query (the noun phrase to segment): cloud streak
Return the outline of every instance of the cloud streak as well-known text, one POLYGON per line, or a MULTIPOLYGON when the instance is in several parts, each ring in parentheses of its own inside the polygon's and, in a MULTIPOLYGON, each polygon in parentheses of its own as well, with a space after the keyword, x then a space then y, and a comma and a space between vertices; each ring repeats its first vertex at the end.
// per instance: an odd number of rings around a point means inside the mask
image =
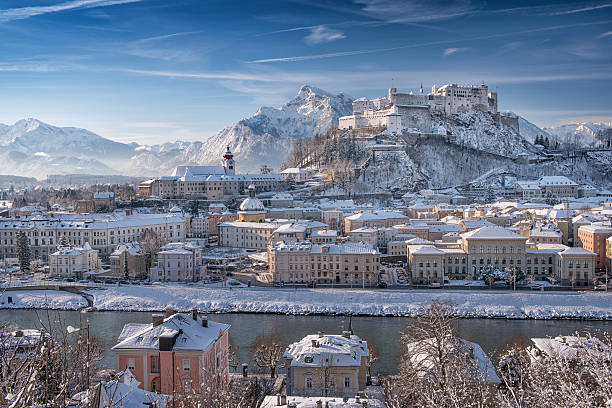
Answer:
POLYGON ((327 43, 346 38, 346 36, 340 31, 331 29, 323 25, 321 25, 311 28, 311 33, 304 38, 305 42, 309 45, 316 45, 324 43, 327 43))
POLYGON ((552 26, 519 31, 495 34, 459 39, 443 40, 425 43, 408 44, 393 47, 389 47, 365 50, 355 50, 321 54, 272 58, 260 59, 249 61, 247 62, 256 64, 286 62, 295 62, 339 57, 368 54, 400 50, 405 49, 444 44, 453 44, 459 42, 484 40, 496 38, 501 38, 511 36, 528 34, 584 26, 589 26, 603 24, 611 24, 612 20, 605 20, 595 22, 566 24, 562 25, 552 26))
POLYGON ((444 50, 443 55, 445 57, 455 54, 455 53, 468 51, 471 48, 448 48, 444 50))
POLYGON ((0 22, 5 22, 9 21, 27 19, 35 16, 58 12, 82 9, 101 7, 139 2, 144 0, 72 0, 48 6, 35 6, 15 8, 5 9, 0 10, 0 22))
POLYGON ((554 12, 549 14, 552 16, 566 15, 579 13, 597 10, 612 7, 612 3, 604 3, 606 4, 602 4, 591 6, 568 10, 554 12))

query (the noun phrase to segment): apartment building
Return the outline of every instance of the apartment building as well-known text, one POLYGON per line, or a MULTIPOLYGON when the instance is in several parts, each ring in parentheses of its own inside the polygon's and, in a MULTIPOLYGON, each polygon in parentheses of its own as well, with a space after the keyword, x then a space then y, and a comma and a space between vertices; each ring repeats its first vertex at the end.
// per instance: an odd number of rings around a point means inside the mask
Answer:
POLYGON ((117 343, 112 349, 116 357, 116 366, 118 370, 129 369, 144 390, 168 395, 181 392, 198 392, 201 386, 214 385, 218 381, 227 384, 229 375, 228 357, 229 347, 228 333, 230 326, 226 324, 210 321, 204 316, 200 317, 195 309, 190 314, 176 313, 168 308, 166 316, 153 314, 151 324, 136 323, 129 323, 124 326, 117 343))
POLYGON ((297 242, 279 242, 268 244, 268 257, 269 269, 274 282, 295 283, 304 283, 315 282, 325 284, 334 284, 371 286, 377 284, 380 267, 380 253, 367 244, 359 243, 325 244, 314 244, 308 241, 301 241, 297 242))
POLYGON ((150 269, 150 277, 152 281, 177 282, 196 282, 202 279, 206 273, 206 266, 203 264, 201 248, 191 243, 170 243, 162 247, 156 256, 157 260, 155 266, 150 269))
POLYGON ((605 270, 608 265, 606 254, 606 240, 612 236, 612 227, 604 225, 591 224, 593 225, 587 225, 581 226, 578 230, 578 235, 579 241, 584 249, 585 249, 596 254, 595 263, 595 270, 598 272, 605 270))

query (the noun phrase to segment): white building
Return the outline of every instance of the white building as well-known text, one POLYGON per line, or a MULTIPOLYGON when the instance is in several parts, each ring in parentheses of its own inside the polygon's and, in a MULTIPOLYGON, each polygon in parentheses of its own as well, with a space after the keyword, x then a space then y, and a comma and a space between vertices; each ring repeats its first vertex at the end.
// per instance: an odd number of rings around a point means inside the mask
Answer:
POLYGON ((320 332, 318 335, 308 335, 301 340, 288 346, 283 356, 286 360, 287 371, 286 386, 288 395, 305 396, 321 395, 326 396, 354 396, 366 387, 367 375, 367 361, 369 357, 369 351, 367 342, 347 331, 340 335, 327 335, 320 332))
POLYGON ((157 254, 157 260, 156 265, 150 269, 150 277, 152 281, 177 282, 195 282, 200 280, 206 275, 206 266, 203 264, 201 248, 191 243, 171 243, 162 247, 157 254))
MULTIPOLYGON (((432 133, 432 113, 437 112, 449 115, 468 110, 479 110, 497 114, 497 93, 488 91, 488 86, 483 83, 479 86, 460 86, 456 84, 448 84, 438 88, 434 84, 431 94, 427 95, 423 94, 422 86, 419 94, 410 93, 406 94, 398 93, 396 88, 390 88, 386 97, 374 99, 360 98, 353 102, 353 115, 346 116, 339 118, 339 129, 384 128, 391 132, 399 132, 404 129, 425 133, 432 133)), ((441 131, 436 129, 436 133, 447 133, 441 131)))
POLYGON ((97 250, 93 250, 89 244, 85 243, 82 247, 60 246, 57 251, 51 254, 49 258, 50 273, 55 276, 67 277, 79 279, 83 279, 83 273, 95 270, 100 269, 100 263, 97 250))
POLYGON ((184 240, 186 231, 185 224, 185 218, 182 213, 176 211, 165 214, 141 214, 127 210, 101 214, 96 213, 91 214, 45 213, 26 217, 12 218, 0 218, 0 258, 16 258, 16 236, 19 231, 23 231, 28 238, 31 252, 33 259, 40 259, 44 262, 48 261, 48 255, 56 250, 57 246, 63 239, 71 246, 82 246, 86 243, 99 252, 99 256, 104 260, 113 252, 118 244, 138 241, 141 233, 148 229, 156 233, 162 244, 170 242, 184 240))

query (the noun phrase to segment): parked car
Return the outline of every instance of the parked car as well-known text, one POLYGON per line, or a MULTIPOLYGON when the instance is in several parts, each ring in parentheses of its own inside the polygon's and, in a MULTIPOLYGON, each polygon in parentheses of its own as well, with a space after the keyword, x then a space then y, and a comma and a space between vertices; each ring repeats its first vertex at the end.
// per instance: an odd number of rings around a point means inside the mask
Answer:
POLYGON ((440 288, 443 286, 438 282, 433 282, 428 285, 429 288, 440 288))
POLYGON ((381 281, 381 282, 378 283, 378 287, 381 288, 387 288, 387 286, 388 286, 386 282, 381 281))
POLYGON ((284 282, 274 282, 274 287, 284 287, 284 282))

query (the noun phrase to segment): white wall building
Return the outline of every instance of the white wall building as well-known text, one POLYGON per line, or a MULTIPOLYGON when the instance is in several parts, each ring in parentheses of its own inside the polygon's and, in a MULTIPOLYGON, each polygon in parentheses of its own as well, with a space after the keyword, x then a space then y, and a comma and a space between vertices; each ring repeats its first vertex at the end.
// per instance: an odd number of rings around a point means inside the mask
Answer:
POLYGON ((83 273, 99 269, 101 265, 98 256, 98 251, 92 249, 87 242, 82 247, 60 246, 56 252, 52 253, 49 257, 50 275, 80 279, 83 279, 83 273))
POLYGON ((202 251, 198 246, 191 243, 171 243, 162 247, 157 254, 157 260, 156 265, 150 269, 150 276, 152 281, 177 282, 195 282, 200 280, 206 275, 206 268, 203 264, 202 255, 202 251))

